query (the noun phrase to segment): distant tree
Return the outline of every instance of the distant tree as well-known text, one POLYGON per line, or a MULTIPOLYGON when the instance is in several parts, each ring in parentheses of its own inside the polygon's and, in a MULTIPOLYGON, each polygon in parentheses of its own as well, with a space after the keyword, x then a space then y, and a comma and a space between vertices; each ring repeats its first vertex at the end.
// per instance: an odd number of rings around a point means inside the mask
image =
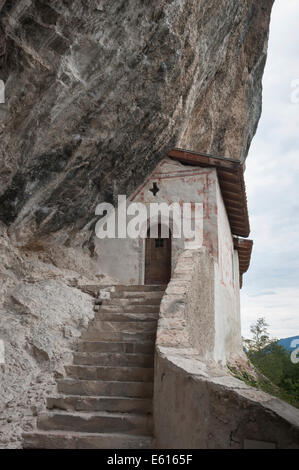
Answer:
POLYGON ((256 322, 256 323, 251 325, 250 330, 252 334, 252 340, 246 339, 244 342, 247 349, 251 352, 258 351, 262 351, 270 342, 270 338, 268 330, 268 325, 263 317, 259 317, 256 322))
POLYGON ((264 318, 260 317, 251 327, 252 339, 243 339, 244 347, 247 355, 251 362, 262 375, 258 382, 259 386, 265 391, 273 394, 299 408, 299 365, 292 363, 289 352, 284 347, 279 344, 277 339, 270 339, 268 331, 268 325, 264 318), (266 383, 262 377, 265 377, 271 381, 266 383))
POLYGON ((279 385, 287 369, 289 364, 292 365, 289 356, 287 352, 283 347, 278 344, 276 340, 274 340, 267 344, 265 348, 260 350, 250 351, 248 355, 252 363, 267 377, 271 380, 274 384, 279 385))

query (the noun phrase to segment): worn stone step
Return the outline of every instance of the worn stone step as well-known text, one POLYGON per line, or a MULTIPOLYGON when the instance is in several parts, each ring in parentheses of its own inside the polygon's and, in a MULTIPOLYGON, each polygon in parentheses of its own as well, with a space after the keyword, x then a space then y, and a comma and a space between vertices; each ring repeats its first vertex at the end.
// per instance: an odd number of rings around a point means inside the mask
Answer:
POLYGON ((114 295, 119 292, 120 294, 125 293, 131 292, 133 294, 138 294, 159 292, 163 295, 168 285, 160 285, 162 286, 156 285, 151 286, 135 285, 103 285, 92 284, 88 285, 80 285, 80 289, 85 292, 96 297, 99 295, 100 291, 104 291, 110 293, 110 295, 114 295))
POLYGON ((137 305, 144 306, 156 306, 157 309, 160 305, 161 301, 161 297, 153 298, 138 297, 122 298, 115 298, 114 296, 110 299, 106 299, 102 300, 102 304, 103 306, 107 305, 116 306, 122 305, 120 306, 129 306, 129 307, 137 305))
POLYGON ((146 354, 138 354, 116 353, 73 353, 73 365, 85 365, 108 366, 122 366, 149 367, 153 367, 154 361, 154 355, 146 354))
POLYGON ((96 329, 90 328, 82 334, 81 338, 84 340, 100 341, 109 342, 109 341, 116 342, 128 342, 151 341, 155 341, 156 332, 128 332, 106 331, 100 331, 96 329))
POLYGON ((110 434, 105 433, 101 434, 97 433, 88 433, 52 431, 38 431, 40 432, 24 433, 23 436, 23 448, 26 449, 152 449, 152 438, 148 436, 140 436, 114 433, 110 434))
POLYGON ((47 408, 51 410, 54 409, 58 409, 68 411, 101 411, 123 413, 147 414, 152 412, 152 399, 121 397, 103 397, 81 396, 62 395, 57 397, 47 397, 47 408))
POLYGON ((87 331, 112 332, 136 333, 149 332, 156 332, 157 328, 157 320, 144 322, 134 321, 127 322, 123 321, 110 321, 94 320, 90 325, 87 331))
POLYGON ((150 415, 139 415, 131 413, 114 413, 100 412, 86 413, 74 412, 54 411, 56 412, 41 413, 37 419, 37 428, 44 431, 55 430, 59 430, 75 432, 96 433, 121 433, 143 435, 151 436, 153 431, 152 418, 150 415))
POLYGON ((138 398, 151 398, 153 393, 153 383, 147 382, 138 382, 100 381, 85 380, 65 378, 57 380, 57 389, 59 393, 70 395, 97 396, 114 396, 138 398))
POLYGON ((119 291, 111 292, 111 299, 130 299, 134 300, 139 299, 157 299, 161 301, 162 298, 164 294, 164 291, 133 291, 129 291, 123 290, 125 291, 119 291))
POLYGON ((133 321, 146 322, 157 321, 159 318, 159 313, 157 312, 138 313, 108 312, 96 312, 94 318, 97 322, 97 320, 104 321, 133 321))
POLYGON ((65 369, 68 377, 76 379, 87 380, 115 381, 134 382, 153 382, 153 368, 127 367, 92 366, 80 365, 70 365, 65 367, 65 369))
POLYGON ((161 291, 165 291, 167 286, 168 285, 115 285, 114 287, 116 292, 124 291, 129 292, 148 292, 161 291))
POLYGON ((127 342, 120 341, 116 342, 108 341, 83 341, 81 340, 77 343, 76 348, 77 352, 90 352, 92 353, 96 352, 113 353, 121 353, 144 354, 154 354, 155 346, 153 341, 127 342))
POLYGON ((120 313, 159 313, 159 306, 157 305, 119 305, 113 305, 112 303, 108 302, 107 304, 100 306, 99 310, 97 311, 104 313, 109 313, 113 312, 120 313))

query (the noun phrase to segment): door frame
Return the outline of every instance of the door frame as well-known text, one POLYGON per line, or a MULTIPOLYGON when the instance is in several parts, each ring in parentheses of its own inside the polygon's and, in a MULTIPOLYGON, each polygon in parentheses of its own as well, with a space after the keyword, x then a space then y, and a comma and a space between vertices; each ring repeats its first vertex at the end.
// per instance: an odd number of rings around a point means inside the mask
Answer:
MULTIPOLYGON (((148 236, 145 237, 147 238, 144 238, 142 254, 143 256, 143 261, 142 266, 143 268, 142 273, 143 285, 149 285, 151 284, 146 284, 146 248, 148 236)), ((172 232, 171 228, 167 225, 167 229, 169 230, 169 239, 170 259, 170 279, 172 275, 172 248, 173 250, 172 243, 172 232)), ((160 226, 164 225, 160 221, 155 223, 148 226, 147 229, 147 235, 149 232, 151 227, 156 225, 160 226)), ((165 223, 164 226, 166 225, 165 223)))

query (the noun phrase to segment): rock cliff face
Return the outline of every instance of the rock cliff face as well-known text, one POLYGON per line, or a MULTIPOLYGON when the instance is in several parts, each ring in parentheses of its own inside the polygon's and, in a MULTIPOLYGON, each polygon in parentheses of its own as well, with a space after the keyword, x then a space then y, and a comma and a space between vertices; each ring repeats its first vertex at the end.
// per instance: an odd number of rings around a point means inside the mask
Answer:
POLYGON ((148 2, 141 0, 120 0, 113 2, 102 0, 0 0, 0 77, 6 84, 6 109, 1 110, 1 164, 0 217, 23 244, 62 229, 71 237, 92 222, 96 205, 100 200, 113 201, 117 194, 130 194, 171 147, 180 146, 188 149, 221 154, 244 161, 259 118, 261 106, 261 80, 265 63, 269 20, 273 0, 155 0, 148 2))
MULTIPOLYGON (((92 297, 81 290, 79 285, 98 284, 102 279, 93 275, 95 268, 91 258, 71 248, 52 247, 48 246, 47 251, 36 245, 34 249, 19 249, 13 246, 4 226, 0 222, 0 339, 5 348, 4 363, 0 354, 0 448, 15 448, 20 446, 22 430, 32 430, 34 416, 43 406, 47 392, 53 391, 56 377, 61 377, 64 373, 63 364, 71 361, 70 349, 72 345, 88 325, 94 315, 92 297)), ((114 281, 104 279, 105 284, 114 281)))
POLYGON ((31 428, 33 415, 42 404, 45 391, 53 388, 53 375, 62 374, 61 364, 65 362, 69 346, 92 316, 92 299, 78 288, 78 284, 98 282, 95 256, 91 257, 95 206, 102 201, 113 202, 118 194, 130 194, 168 151, 175 146, 245 160, 251 140, 255 132, 261 109, 261 82, 266 56, 269 21, 273 0, 116 0, 0 0, 0 80, 5 81, 6 103, 0 105, 0 255, 0 339, 5 342, 6 364, 0 367, 0 447, 19 447, 21 430, 31 428))

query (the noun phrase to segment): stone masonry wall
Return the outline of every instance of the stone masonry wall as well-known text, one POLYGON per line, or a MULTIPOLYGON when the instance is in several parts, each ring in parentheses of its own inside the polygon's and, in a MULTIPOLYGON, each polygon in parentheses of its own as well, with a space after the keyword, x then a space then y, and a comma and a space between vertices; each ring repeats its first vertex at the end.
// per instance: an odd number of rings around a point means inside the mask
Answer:
POLYGON ((179 259, 172 279, 162 300, 157 335, 155 365, 154 416, 156 448, 240 449, 244 448, 245 440, 256 440, 270 443, 277 448, 299 448, 299 411, 291 406, 256 389, 252 388, 230 375, 227 368, 216 363, 207 355, 203 354, 203 343, 209 353, 213 350, 214 333, 211 320, 205 321, 212 312, 213 307, 212 290, 213 279, 209 278, 213 271, 209 266, 208 255, 204 250, 183 252, 179 259), (204 300, 200 301, 200 285, 204 281, 206 285, 204 300))

